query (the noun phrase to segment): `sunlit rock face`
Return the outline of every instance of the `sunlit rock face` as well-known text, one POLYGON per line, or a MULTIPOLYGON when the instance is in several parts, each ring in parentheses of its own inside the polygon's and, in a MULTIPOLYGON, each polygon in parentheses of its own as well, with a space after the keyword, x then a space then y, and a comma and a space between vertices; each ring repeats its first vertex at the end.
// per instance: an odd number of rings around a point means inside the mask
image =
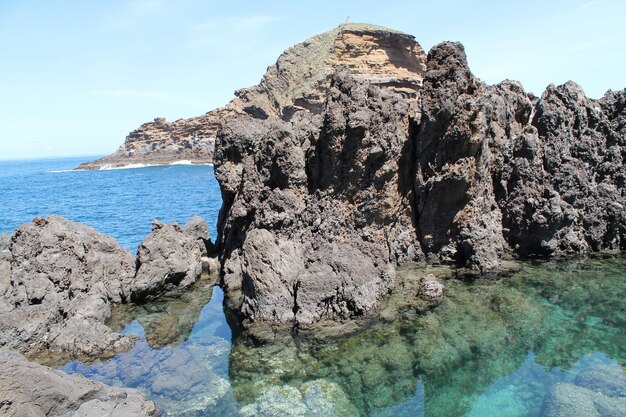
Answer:
POLYGON ((231 102, 232 106, 254 116, 262 118, 273 116, 288 119, 298 110, 305 109, 317 114, 322 112, 327 93, 331 85, 331 77, 340 68, 347 68, 359 80, 386 87, 407 97, 417 97, 425 71, 426 55, 413 36, 379 26, 363 24, 344 24, 330 31, 313 37, 286 50, 268 70, 259 85, 237 91, 237 98, 231 102))
POLYGON ((223 281, 231 307, 250 320, 274 323, 294 323, 303 326, 323 320, 361 316, 378 307, 394 286, 396 264, 423 258, 413 223, 411 156, 409 102, 398 93, 356 79, 347 69, 333 76, 324 111, 320 116, 301 111, 290 123, 275 117, 262 120, 245 115, 228 119, 224 124, 215 155, 216 176, 221 186, 223 201, 219 225, 223 281))
POLYGON ((360 79, 387 86, 407 97, 417 97, 425 69, 426 55, 413 36, 379 26, 363 24, 344 24, 332 30, 315 36, 286 50, 268 70, 258 85, 238 90, 234 99, 225 106, 200 116, 168 122, 163 118, 155 118, 153 122, 148 122, 131 132, 116 152, 99 160, 82 164, 79 169, 96 169, 134 164, 161 164, 184 160, 196 163, 210 163, 213 159, 215 141, 220 123, 226 118, 238 113, 246 113, 263 118, 273 116, 288 119, 296 112, 304 109, 317 113, 321 112, 332 74, 340 67, 347 67, 360 79))

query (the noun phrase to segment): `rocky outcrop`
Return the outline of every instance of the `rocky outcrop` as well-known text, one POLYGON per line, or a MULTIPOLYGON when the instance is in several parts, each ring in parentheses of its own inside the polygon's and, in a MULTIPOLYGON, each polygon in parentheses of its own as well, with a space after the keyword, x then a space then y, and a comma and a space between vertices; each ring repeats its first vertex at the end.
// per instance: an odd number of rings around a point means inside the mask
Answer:
POLYGON ((136 164, 156 165, 161 164, 167 164, 180 161, 188 161, 192 163, 212 163, 216 133, 222 119, 234 111, 226 108, 220 108, 200 116, 187 119, 179 119, 173 122, 167 122, 165 118, 155 118, 154 121, 145 123, 135 130, 129 133, 124 142, 115 153, 94 161, 82 163, 77 169, 91 170, 116 168, 136 164))
POLYGON ((41 350, 62 351, 69 352, 72 356, 95 355, 129 348, 134 340, 112 332, 103 323, 110 313, 110 304, 127 301, 135 272, 134 256, 120 247, 115 240, 87 226, 56 216, 50 216, 44 219, 38 218, 17 228, 3 254, 10 252, 10 267, 8 272, 6 265, 2 270, 0 294, 0 346, 6 346, 24 353, 34 353, 41 350))
POLYGON ((0 414, 9 417, 64 417, 68 416, 81 417, 144 417, 157 415, 157 409, 153 402, 147 400, 143 394, 135 390, 109 387, 98 382, 89 380, 79 375, 71 375, 27 361, 21 355, 0 350, 0 414))
POLYGON ((413 36, 379 26, 352 23, 343 25, 311 38, 286 50, 268 70, 258 85, 236 91, 235 98, 224 107, 216 109, 200 116, 168 123, 163 117, 144 124, 127 136, 125 141, 115 153, 95 161, 82 164, 78 169, 96 169, 116 167, 133 164, 162 164, 185 160, 197 163, 212 163, 215 138, 220 122, 234 114, 246 113, 261 118, 272 116, 289 119, 297 112, 304 109, 316 113, 321 113, 332 75, 338 67, 349 67, 356 78, 387 86, 407 97, 415 97, 421 85, 425 67, 425 54, 413 36))
POLYGON ((425 253, 429 258, 456 262, 485 271, 498 270, 502 255, 509 253, 524 256, 547 256, 579 254, 603 250, 623 250, 626 246, 626 227, 623 160, 625 141, 623 122, 626 112, 624 105, 626 92, 610 93, 598 101, 586 98, 581 88, 571 81, 559 87, 550 86, 539 100, 527 94, 518 82, 506 81, 489 87, 471 74, 461 44, 445 43, 430 50, 422 98, 421 120, 415 127, 415 187, 418 235, 425 253))
POLYGON ((260 83, 256 86, 239 90, 235 93, 236 98, 228 105, 258 118, 273 116, 288 120, 298 111, 303 110, 318 114, 323 111, 327 93, 331 85, 332 75, 340 68, 348 68, 356 79, 378 85, 385 86, 408 98, 415 98, 421 86, 425 68, 426 55, 413 36, 397 31, 374 25, 352 23, 342 25, 332 30, 315 36, 286 50, 278 59, 275 65, 270 66, 260 83))
POLYGON ((235 117, 225 123, 216 152, 216 176, 221 185, 223 201, 219 224, 225 286, 232 305, 250 320, 278 323, 293 322, 304 325, 327 319, 345 318, 366 313, 379 305, 394 284, 394 265, 401 260, 414 260, 421 252, 416 234, 412 229, 411 172, 398 170, 398 162, 409 157, 409 106, 398 94, 359 82, 345 70, 334 77, 323 117, 303 113, 292 124, 273 117, 263 121, 246 116, 235 117))
POLYGON ((166 225, 155 221, 153 233, 139 246, 137 258, 119 246, 113 238, 106 236, 87 226, 53 215, 45 218, 36 218, 31 222, 18 227, 10 238, 6 235, 0 236, 0 347, 7 347, 28 355, 46 356, 50 363, 73 358, 93 358, 128 350, 135 342, 134 338, 113 332, 104 322, 111 314, 111 306, 115 304, 152 300, 163 295, 177 294, 194 283, 202 273, 203 263, 207 261, 208 229, 205 222, 199 217, 192 218, 182 230, 177 224, 166 225))
POLYGON ((202 259, 206 254, 206 248, 202 234, 208 238, 208 231, 205 221, 193 217, 184 228, 180 228, 177 223, 165 224, 155 220, 152 225, 152 232, 140 245, 137 251, 137 272, 133 283, 131 299, 135 302, 141 302, 150 301, 163 295, 179 292, 189 287, 195 282, 202 272, 202 259))
MULTIPOLYGON (((246 322, 291 323, 301 327, 323 320, 360 316, 378 308, 395 285, 395 266, 415 261, 449 262, 482 272, 500 271, 502 258, 513 256, 560 256, 626 248, 625 179, 623 160, 625 142, 626 92, 610 92, 600 100, 588 99, 574 82, 549 87, 540 99, 526 93, 518 82, 508 81, 489 87, 471 74, 462 44, 444 43, 430 50, 419 100, 388 88, 386 84, 376 85, 344 69, 332 75, 321 115, 314 105, 309 112, 299 110, 288 120, 281 114, 236 115, 226 120, 216 142, 215 167, 223 198, 218 242, 228 303, 246 322)), ((421 294, 426 298, 440 299, 437 289, 426 284, 421 294)))

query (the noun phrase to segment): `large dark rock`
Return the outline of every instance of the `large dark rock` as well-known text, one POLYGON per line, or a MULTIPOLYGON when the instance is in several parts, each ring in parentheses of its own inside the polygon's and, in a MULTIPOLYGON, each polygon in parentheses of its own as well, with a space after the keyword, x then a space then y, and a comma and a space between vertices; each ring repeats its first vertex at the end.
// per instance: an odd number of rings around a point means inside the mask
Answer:
POLYGON ((413 224, 412 192, 409 103, 398 94, 355 80, 347 71, 334 75, 323 117, 299 113, 291 124, 274 118, 259 120, 244 116, 231 119, 224 125, 216 152, 216 176, 221 185, 223 200, 219 229, 224 281, 230 305, 250 320, 278 323, 293 322, 304 325, 326 319, 346 318, 364 314, 377 306, 394 285, 394 267, 397 263, 419 259, 421 252, 413 224))
POLYGON ((131 299, 135 302, 143 302, 153 300, 163 295, 176 293, 192 285, 202 273, 202 257, 206 255, 206 247, 202 236, 206 227, 198 223, 198 219, 192 218, 185 228, 181 228, 177 223, 167 224, 155 220, 152 225, 152 232, 140 245, 137 251, 137 271, 133 285, 131 299))
POLYGON ((500 270, 504 256, 560 256, 626 248, 626 171, 622 162, 625 151, 626 91, 608 93, 600 100, 586 99, 580 87, 571 82, 558 87, 550 86, 540 99, 526 93, 518 82, 506 81, 490 87, 472 75, 461 43, 442 43, 428 53, 427 68, 418 101, 357 79, 344 69, 333 75, 321 115, 299 111, 288 122, 266 115, 262 119, 236 115, 225 122, 216 142, 215 167, 224 200, 218 227, 218 243, 228 304, 246 320, 276 323, 295 322, 300 326, 326 319, 354 317, 376 309, 394 287, 395 266, 418 260, 453 263, 483 272, 500 270))
POLYGON ((89 380, 79 375, 72 375, 27 361, 24 357, 18 354, 0 350, 0 415, 8 417, 63 417, 67 416, 86 417, 144 417, 157 415, 156 406, 137 390, 109 387, 98 382, 89 380))
POLYGON ((416 197, 418 233, 424 252, 432 258, 456 262, 485 271, 499 269, 502 254, 511 253, 524 256, 540 255, 545 256, 580 254, 603 250, 623 250, 626 246, 625 233, 626 229, 623 158, 625 141, 623 124, 625 92, 609 93, 599 102, 586 98, 581 88, 571 81, 559 87, 550 86, 539 100, 526 94, 519 83, 508 81, 488 87, 469 72, 462 44, 444 43, 433 48, 428 55, 428 70, 423 84, 421 121, 416 127, 416 197))
POLYGON ((89 356, 126 349, 132 345, 133 339, 112 332, 103 322, 110 314, 110 304, 124 301, 128 298, 135 272, 135 260, 132 254, 124 250, 112 239, 87 226, 56 216, 38 218, 17 228, 8 244, 1 248, 0 263, 0 345, 12 348, 23 353, 34 353, 44 349, 56 352, 64 352, 74 357, 85 355, 89 356))

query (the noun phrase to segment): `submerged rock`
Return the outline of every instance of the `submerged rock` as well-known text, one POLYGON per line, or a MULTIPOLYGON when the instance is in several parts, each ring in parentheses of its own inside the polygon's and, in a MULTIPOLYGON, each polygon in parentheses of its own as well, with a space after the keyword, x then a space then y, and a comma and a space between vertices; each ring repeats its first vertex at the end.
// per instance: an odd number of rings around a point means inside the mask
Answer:
POLYGON ((202 235, 198 240, 198 233, 203 233, 193 217, 184 229, 179 227, 177 223, 165 224, 155 220, 152 225, 152 232, 140 245, 137 251, 137 271, 133 285, 131 299, 135 302, 143 302, 152 300, 163 295, 176 293, 192 285, 202 273, 202 258, 206 253, 206 249, 202 235))
POLYGON ((274 416, 313 417, 318 416, 341 417, 355 417, 359 415, 358 411, 349 402, 345 394, 337 384, 321 379, 304 383, 299 389, 288 385, 270 387, 264 390, 254 403, 244 406, 241 410, 241 415, 245 417, 269 417, 274 416))
POLYGON ((626 415, 626 397, 610 397, 600 393, 571 384, 563 383, 555 386, 546 402, 546 409, 545 413, 546 417, 568 417, 572 416, 583 417, 621 417, 626 415))
POLYGON ((0 350, 0 414, 9 417, 37 416, 58 417, 72 416, 79 417, 144 417, 157 415, 157 409, 153 402, 147 400, 145 395, 133 389, 113 388, 77 375, 69 375, 53 369, 29 362, 18 354, 0 350))

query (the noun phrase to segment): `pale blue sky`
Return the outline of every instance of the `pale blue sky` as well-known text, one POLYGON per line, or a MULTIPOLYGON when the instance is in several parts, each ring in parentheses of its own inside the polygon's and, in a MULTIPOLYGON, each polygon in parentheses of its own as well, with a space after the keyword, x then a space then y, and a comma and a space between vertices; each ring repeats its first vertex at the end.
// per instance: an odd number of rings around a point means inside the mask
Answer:
POLYGON ((235 89, 258 83, 265 70, 285 48, 344 22, 348 16, 355 22, 376 23, 413 34, 426 50, 443 40, 458 40, 464 43, 473 72, 486 82, 494 83, 506 78, 520 80, 528 91, 540 94, 550 82, 561 83, 571 79, 581 84, 589 96, 598 98, 608 89, 626 88, 626 0, 494 1, 338 1, 203 1, 199 0, 71 1, 0 1, 0 159, 106 154, 115 150, 131 130, 157 116, 165 116, 169 120, 202 114, 227 102, 235 89))

